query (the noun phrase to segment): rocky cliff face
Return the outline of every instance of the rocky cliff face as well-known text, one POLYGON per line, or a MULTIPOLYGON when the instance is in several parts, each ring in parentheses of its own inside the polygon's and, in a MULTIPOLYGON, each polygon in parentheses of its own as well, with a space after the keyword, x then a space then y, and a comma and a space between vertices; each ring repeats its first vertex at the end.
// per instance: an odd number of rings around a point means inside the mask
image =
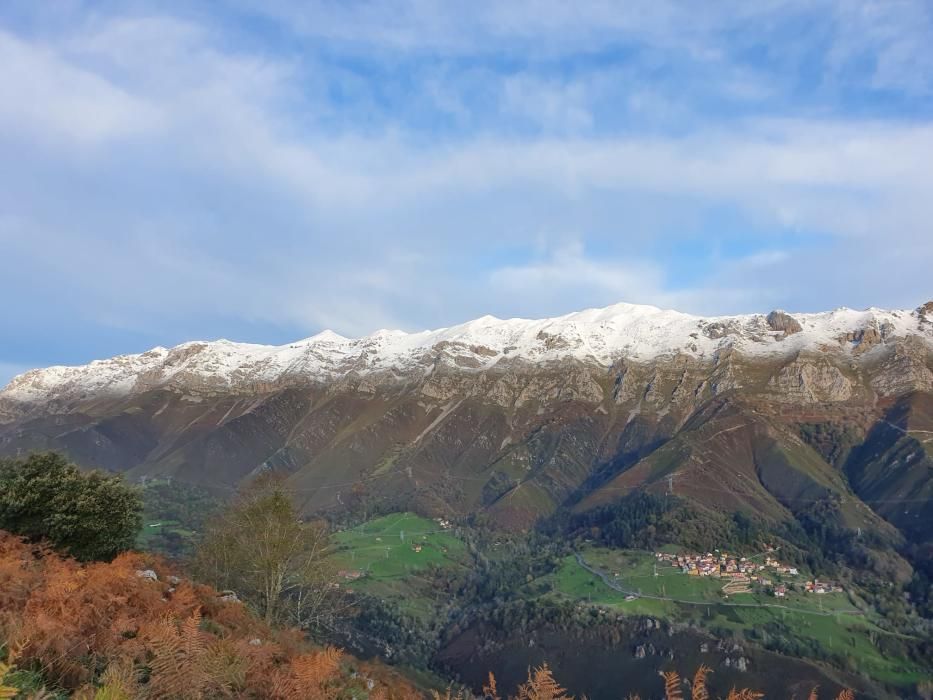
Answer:
MULTIPOLYGON (((646 307, 620 305, 541 321, 481 319, 453 328, 415 334, 383 331, 357 341, 326 333, 283 347, 201 342, 73 367, 36 370, 17 377, 0 394, 0 453, 13 454, 35 449, 62 449, 82 464, 126 471, 132 476, 167 475, 228 490, 260 470, 275 469, 287 474, 307 511, 344 505, 351 499, 385 500, 440 512, 485 511, 506 525, 525 526, 564 503, 602 503, 636 488, 675 489, 709 506, 752 510, 780 519, 801 503, 831 493, 854 495, 842 467, 806 439, 804 426, 825 425, 863 442, 903 397, 933 394, 933 314, 926 306, 914 311, 842 310, 821 314, 768 314, 707 319, 646 307)), ((932 430, 925 412, 914 419, 913 430, 932 430)), ((853 509, 852 522, 873 516, 853 509)), ((877 458, 867 473, 881 471, 877 458)))

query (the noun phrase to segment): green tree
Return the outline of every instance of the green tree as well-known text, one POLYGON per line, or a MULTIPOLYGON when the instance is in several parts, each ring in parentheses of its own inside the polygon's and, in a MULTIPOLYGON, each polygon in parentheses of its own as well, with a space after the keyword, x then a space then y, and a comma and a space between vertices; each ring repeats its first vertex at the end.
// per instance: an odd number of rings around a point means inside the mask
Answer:
POLYGON ((142 525, 142 503, 137 491, 126 484, 121 477, 96 471, 83 471, 57 453, 41 453, 26 458, 0 462, 0 528, 36 541, 46 539, 54 547, 80 560, 109 560, 121 552, 131 548, 142 525))
POLYGON ((326 625, 338 605, 334 586, 335 574, 327 558, 332 548, 326 523, 318 522, 302 522, 284 485, 273 476, 259 480, 248 488, 229 506, 208 523, 196 552, 195 568, 200 577, 219 588, 231 589, 259 612, 268 623, 285 622, 308 628, 326 625))

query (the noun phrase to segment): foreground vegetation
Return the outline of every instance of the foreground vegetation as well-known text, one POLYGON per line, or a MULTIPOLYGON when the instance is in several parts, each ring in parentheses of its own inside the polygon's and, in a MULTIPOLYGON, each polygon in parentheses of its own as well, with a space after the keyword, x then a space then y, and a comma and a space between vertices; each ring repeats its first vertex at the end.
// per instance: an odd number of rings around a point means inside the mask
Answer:
MULTIPOLYGON (((7 697, 177 698, 407 698, 420 696, 411 681, 378 664, 364 664, 326 644, 416 668, 420 687, 445 686, 444 678, 465 674, 478 689, 477 673, 500 665, 497 653, 517 638, 523 642, 504 677, 520 699, 568 697, 544 665, 521 684, 513 662, 535 666, 552 657, 528 655, 528 642, 543 634, 557 635, 556 649, 597 643, 611 650, 624 639, 651 639, 639 630, 666 627, 663 671, 674 665, 698 666, 716 656, 694 656, 701 639, 732 640, 795 657, 816 659, 848 672, 860 687, 856 672, 899 688, 927 692, 928 660, 921 639, 880 627, 870 601, 855 588, 818 598, 793 594, 780 609, 760 590, 723 597, 721 586, 708 579, 655 571, 652 555, 621 544, 661 546, 667 536, 700 538, 694 514, 677 504, 641 498, 595 515, 596 521, 550 521, 538 533, 508 534, 475 520, 451 523, 406 512, 390 513, 332 533, 326 521, 301 521, 281 480, 261 477, 227 504, 164 480, 138 490, 111 476, 81 472, 53 454, 4 463, 0 472, 0 514, 6 527, 25 537, 0 534, 0 658, 7 697), (167 564, 159 555, 123 553, 134 541, 169 546, 181 561, 167 564), (487 654, 450 665, 438 652, 459 645, 477 645, 487 654), (80 507, 69 507, 67 491, 58 492, 48 473, 57 474, 84 499, 80 507), (146 525, 170 523, 175 536, 166 541, 141 525, 141 509, 146 525), (96 530, 106 506, 119 509, 109 526, 96 530), (44 493, 54 507, 44 512, 30 494, 44 493), (194 679, 182 687, 181 675, 194 679)), ((723 520, 721 536, 756 542, 755 523, 737 518, 723 520)), ((644 666, 629 667, 643 676, 632 681, 612 670, 620 689, 647 688, 644 666)), ((699 699, 695 678, 683 688, 669 683, 666 692, 690 690, 699 699)), ((743 681, 745 677, 723 670, 715 678, 743 681)), ((760 697, 749 691, 733 691, 732 698, 760 697)), ((567 681, 575 688, 588 687, 586 678, 567 681)), ((772 677, 765 685, 773 695, 777 687, 772 677)), ((632 646, 617 650, 631 658, 632 646)))
POLYGON ((2 681, 8 697, 43 698, 66 696, 111 700, 138 698, 193 699, 208 698, 274 698, 283 700, 313 698, 420 698, 411 686, 388 669, 349 658, 334 649, 314 647, 299 630, 274 628, 253 615, 244 604, 220 596, 215 589, 175 577, 160 559, 137 553, 121 554, 112 561, 83 564, 0 531, 0 637, 6 664, 2 681))

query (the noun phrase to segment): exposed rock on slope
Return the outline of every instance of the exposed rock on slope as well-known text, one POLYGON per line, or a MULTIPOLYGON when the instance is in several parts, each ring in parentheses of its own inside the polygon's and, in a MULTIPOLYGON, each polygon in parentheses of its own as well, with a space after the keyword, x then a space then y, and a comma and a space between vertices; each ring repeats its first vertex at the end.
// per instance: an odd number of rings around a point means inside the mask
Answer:
MULTIPOLYGON (((829 313, 752 315, 706 319, 656 308, 622 304, 545 320, 483 318, 448 329, 411 334, 384 330, 355 341, 327 332, 287 346, 275 347, 218 342, 198 342, 95 362, 83 367, 56 367, 25 373, 0 392, 0 454, 50 448, 63 450, 82 463, 129 471, 131 476, 168 475, 226 490, 260 469, 277 469, 288 475, 308 511, 347 503, 353 488, 365 488, 374 497, 446 512, 486 511, 503 523, 521 526, 581 496, 599 502, 632 488, 665 489, 673 472, 694 499, 717 507, 742 508, 776 518, 789 517, 796 500, 826 493, 850 495, 847 481, 819 450, 799 439, 800 424, 842 427, 864 440, 902 396, 933 393, 933 318, 928 311, 837 310, 829 313)), ((929 472, 909 476, 929 484, 929 472)), ((852 511, 853 522, 873 514, 852 511)))

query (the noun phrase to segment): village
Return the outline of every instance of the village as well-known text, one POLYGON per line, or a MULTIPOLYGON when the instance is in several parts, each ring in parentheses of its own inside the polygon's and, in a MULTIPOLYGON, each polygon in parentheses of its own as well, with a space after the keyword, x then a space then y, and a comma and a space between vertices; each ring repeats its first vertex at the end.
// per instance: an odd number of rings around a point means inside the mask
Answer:
POLYGON ((722 589, 726 595, 749 592, 753 584, 760 586, 773 593, 774 597, 785 597, 790 589, 798 590, 808 593, 821 594, 839 592, 843 590, 837 583, 815 579, 806 581, 801 585, 788 582, 784 577, 797 577, 800 573, 796 567, 779 562, 772 554, 773 548, 766 553, 749 557, 734 555, 724 551, 708 552, 704 554, 655 552, 655 557, 658 562, 667 564, 689 576, 709 577, 727 580, 722 589), (763 561, 753 561, 763 555, 763 561), (771 577, 781 577, 777 581, 771 577))

